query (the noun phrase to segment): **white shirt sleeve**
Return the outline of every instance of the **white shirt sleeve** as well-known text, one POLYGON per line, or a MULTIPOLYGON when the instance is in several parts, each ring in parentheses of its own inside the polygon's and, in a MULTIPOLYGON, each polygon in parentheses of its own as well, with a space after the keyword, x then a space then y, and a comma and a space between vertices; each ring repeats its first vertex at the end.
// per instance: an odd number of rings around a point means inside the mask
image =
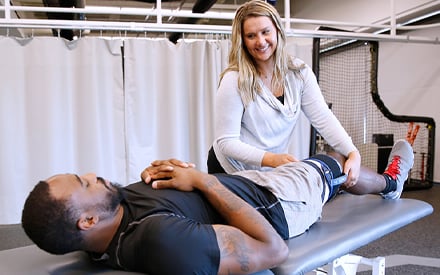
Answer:
POLYGON ((216 96, 215 109, 215 134, 214 149, 219 161, 227 173, 232 172, 226 163, 225 157, 231 158, 239 162, 246 163, 254 166, 261 167, 261 162, 264 155, 265 151, 257 148, 241 141, 240 137, 241 133, 242 121, 244 110, 244 106, 238 91, 237 80, 238 76, 238 72, 227 72, 224 76, 220 84, 216 96))

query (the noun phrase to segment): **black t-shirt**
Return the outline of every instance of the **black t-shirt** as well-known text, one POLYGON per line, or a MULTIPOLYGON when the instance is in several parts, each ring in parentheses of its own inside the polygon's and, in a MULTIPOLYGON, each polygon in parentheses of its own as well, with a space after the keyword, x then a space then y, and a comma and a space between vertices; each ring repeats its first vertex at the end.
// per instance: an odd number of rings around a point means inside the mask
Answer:
MULTIPOLYGON (((125 198, 122 204, 124 208, 124 214, 121 225, 105 254, 100 258, 114 268, 153 274, 217 274, 219 265, 220 255, 215 233, 211 224, 225 224, 224 220, 198 191, 192 192, 183 192, 171 189, 153 190, 151 186, 139 181, 124 188, 125 198)), ((283 238, 287 238, 288 230, 283 211, 277 199, 267 190, 242 177, 218 174, 217 178, 228 188, 248 202, 268 219, 283 238)))

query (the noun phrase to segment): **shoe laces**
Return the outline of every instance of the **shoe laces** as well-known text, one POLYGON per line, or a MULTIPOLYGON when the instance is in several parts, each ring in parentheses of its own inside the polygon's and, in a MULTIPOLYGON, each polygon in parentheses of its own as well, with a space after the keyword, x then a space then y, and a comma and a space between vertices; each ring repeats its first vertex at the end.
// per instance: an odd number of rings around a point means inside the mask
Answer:
POLYGON ((396 180, 397 179, 397 175, 400 174, 400 165, 399 167, 400 161, 400 156, 396 156, 398 155, 394 156, 392 161, 388 166, 384 173, 385 174, 389 175, 393 180, 396 180))

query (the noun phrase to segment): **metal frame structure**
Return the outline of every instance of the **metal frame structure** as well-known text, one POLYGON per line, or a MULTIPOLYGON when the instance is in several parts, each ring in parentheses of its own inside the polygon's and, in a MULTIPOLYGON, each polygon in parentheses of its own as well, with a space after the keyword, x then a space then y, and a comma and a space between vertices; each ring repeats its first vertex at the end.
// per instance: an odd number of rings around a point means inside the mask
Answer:
MULTIPOLYGON (((69 29, 102 31, 109 30, 125 32, 149 32, 170 33, 175 32, 190 33, 228 34, 232 31, 230 24, 178 24, 166 22, 163 18, 178 17, 224 20, 232 20, 236 11, 230 10, 225 10, 225 6, 215 4, 212 10, 202 14, 197 14, 185 9, 165 9, 161 0, 157 0, 152 9, 129 7, 91 6, 87 5, 83 8, 63 8, 11 5, 10 1, 0 0, 1 5, 0 10, 0 28, 7 29, 69 29), (50 12, 91 14, 137 16, 156 18, 155 22, 134 22, 106 21, 76 20, 21 19, 14 16, 18 12, 30 12, 45 13, 50 12)), ((395 15, 394 10, 394 0, 390 0, 390 21, 376 24, 361 24, 354 22, 345 22, 291 18, 290 11, 290 1, 284 1, 284 10, 283 19, 288 37, 304 37, 308 38, 323 37, 360 39, 382 41, 440 44, 440 37, 418 37, 396 33, 399 31, 405 31, 423 28, 440 27, 440 23, 414 26, 408 26, 414 21, 414 17, 408 21, 397 23, 405 19, 409 15, 405 14, 395 15), (322 26, 345 27, 355 30, 346 32, 314 30, 293 28, 295 24, 322 26)), ((436 10, 428 16, 440 16, 440 1, 431 1, 424 6, 418 8, 436 10)), ((411 12, 417 13, 417 9, 411 12)), ((422 20, 422 17, 415 20, 422 20)))
MULTIPOLYGON (((435 134, 435 120, 431 117, 399 115, 392 114, 380 97, 377 82, 379 41, 336 39, 328 38, 315 38, 313 42, 313 70, 316 75, 324 96, 329 102, 331 109, 342 123, 357 122, 361 121, 355 116, 370 113, 370 117, 362 118, 362 124, 356 124, 356 129, 352 127, 345 128, 362 154, 365 153, 369 156, 364 159, 371 161, 373 151, 382 151, 385 155, 385 166, 389 152, 382 149, 389 145, 390 152, 393 144, 376 144, 382 146, 374 147, 367 146, 372 144, 370 140, 374 134, 380 134, 374 126, 379 122, 386 123, 387 127, 394 124, 397 135, 401 131, 407 133, 408 122, 423 125, 419 133, 423 132, 423 138, 419 136, 413 147, 419 158, 415 162, 414 169, 417 163, 418 173, 411 174, 405 184, 403 189, 407 190, 431 188, 434 183, 435 134), (328 99, 338 94, 338 99, 349 98, 349 94, 344 94, 343 89, 331 89, 341 86, 340 80, 350 78, 346 75, 342 78, 336 76, 342 74, 341 66, 347 66, 348 62, 341 63, 337 66, 331 66, 332 69, 327 69, 327 74, 323 77, 322 68, 326 56, 336 55, 350 59, 349 54, 344 54, 356 48, 364 48, 372 60, 366 61, 356 60, 357 63, 369 63, 364 72, 369 76, 361 90, 366 96, 365 106, 370 107, 363 110, 350 110, 347 106, 353 104, 353 100, 345 101, 337 101, 338 107, 328 99), (361 149, 362 145, 366 145, 365 149, 361 149)), ((311 130, 310 148, 309 155, 319 153, 322 138, 313 126, 311 130)), ((386 128, 387 133, 394 134, 391 128, 386 128)), ((384 172, 379 167, 375 167, 379 173, 384 172)), ((355 74, 351 69, 349 74, 355 74)))

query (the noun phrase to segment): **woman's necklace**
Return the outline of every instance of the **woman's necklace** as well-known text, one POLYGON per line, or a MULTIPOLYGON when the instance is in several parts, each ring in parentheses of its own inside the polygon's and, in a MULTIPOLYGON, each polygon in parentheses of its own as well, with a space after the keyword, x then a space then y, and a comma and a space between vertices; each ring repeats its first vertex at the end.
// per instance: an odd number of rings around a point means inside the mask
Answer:
POLYGON ((275 97, 279 97, 283 95, 284 93, 282 87, 283 86, 278 83, 272 83, 272 74, 264 75, 266 74, 260 74, 260 78, 261 78, 264 84, 272 93, 275 97))
POLYGON ((272 88, 271 85, 272 87, 271 81, 272 83, 272 78, 273 74, 266 74, 260 73, 260 77, 262 80, 265 86, 269 88, 269 89, 273 89, 272 88))

